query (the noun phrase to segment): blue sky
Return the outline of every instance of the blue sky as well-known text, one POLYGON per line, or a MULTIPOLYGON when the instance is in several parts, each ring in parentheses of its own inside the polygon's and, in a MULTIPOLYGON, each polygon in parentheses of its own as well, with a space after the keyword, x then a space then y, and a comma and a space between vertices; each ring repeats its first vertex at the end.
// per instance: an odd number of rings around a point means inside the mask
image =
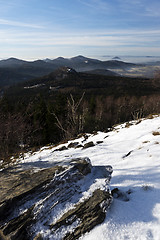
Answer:
POLYGON ((108 55, 141 55, 139 56, 149 55, 160 56, 160 1, 158 0, 95 0, 6 0, 0 0, 0 58, 4 58, 15 57, 23 59, 53 58, 59 56, 69 57, 77 55, 83 55, 93 57, 108 55))

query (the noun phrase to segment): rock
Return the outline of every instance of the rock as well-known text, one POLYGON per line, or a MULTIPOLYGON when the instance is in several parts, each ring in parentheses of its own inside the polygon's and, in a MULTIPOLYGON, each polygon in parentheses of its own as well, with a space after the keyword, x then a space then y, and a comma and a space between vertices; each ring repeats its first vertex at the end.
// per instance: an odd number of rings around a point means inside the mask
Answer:
POLYGON ((83 137, 85 139, 82 141, 86 141, 88 138, 90 136, 85 133, 80 133, 82 134, 78 134, 77 138, 79 138, 83 137))
POLYGON ((95 145, 92 141, 87 143, 83 146, 83 150, 84 149, 95 146, 95 145))
POLYGON ((11 214, 14 209, 17 205, 19 201, 23 201, 24 200, 26 196, 30 196, 34 193, 40 191, 40 190, 44 185, 48 183, 54 178, 55 174, 62 172, 65 168, 61 166, 54 166, 54 167, 39 171, 40 172, 34 172, 31 170, 21 170, 17 172, 12 168, 7 169, 1 172, 0 179, 0 187, 1 191, 0 198, 0 220, 2 221, 11 214))
POLYGON ((81 158, 73 160, 72 158, 71 165, 73 164, 75 168, 77 168, 79 172, 83 174, 84 175, 86 175, 91 172, 91 163, 89 158, 81 158))
POLYGON ((73 240, 77 239, 82 235, 87 232, 88 232, 96 226, 104 221, 106 214, 106 210, 110 205, 112 201, 112 197, 110 193, 97 189, 90 198, 74 206, 74 208, 70 210, 61 217, 55 224, 51 224, 50 227, 54 232, 60 230, 62 226, 66 227, 72 225, 78 218, 77 226, 73 230, 72 232, 68 232, 63 238, 63 240, 73 240))
POLYGON ((110 136, 108 135, 103 138, 105 139, 109 137, 110 136))
POLYGON ((53 150, 55 151, 63 151, 69 149, 65 146, 63 146, 58 149, 53 150))
POLYGON ((20 240, 24 239, 25 240, 30 239, 30 237, 28 233, 27 228, 33 221, 33 216, 34 216, 32 211, 33 209, 33 207, 32 207, 26 211, 26 212, 22 214, 18 217, 12 220, 1 229, 2 233, 10 239, 13 240, 20 240))
POLYGON ((79 142, 71 142, 68 146, 68 148, 76 148, 79 144, 79 142))
POLYGON ((41 234, 39 234, 32 240, 43 240, 43 238, 41 234))
POLYGON ((109 183, 112 170, 110 166, 105 167, 105 172, 99 167, 97 168, 92 166, 89 158, 77 158, 71 160, 68 166, 56 166, 35 172, 31 169, 24 170, 17 168, 8 168, 1 172, 0 179, 0 187, 1 191, 0 200, 0 239, 7 240, 28 240, 32 239, 37 240, 42 240, 44 236, 41 230, 45 230, 48 234, 46 238, 56 239, 57 232, 63 233, 63 228, 73 225, 75 230, 72 232, 68 229, 63 237, 58 239, 76 239, 86 232, 91 230, 95 226, 103 221, 105 217, 105 211, 111 205, 112 197, 107 187, 109 183), (98 189, 87 199, 81 199, 83 196, 82 191, 87 191, 94 182, 94 178, 104 178, 104 182, 107 190, 106 191, 98 189), (58 218, 60 209, 62 217, 58 218), (92 174, 91 179, 87 174, 92 174), (68 206, 70 203, 70 210, 68 210, 68 206), (65 211, 66 213, 62 215, 65 211))
POLYGON ((103 143, 103 141, 98 141, 95 143, 99 144, 103 143))
POLYGON ((3 232, 0 230, 0 240, 8 240, 8 238, 4 236, 3 232))
POLYGON ((114 188, 111 192, 111 193, 113 197, 123 201, 129 201, 129 199, 127 195, 127 194, 131 194, 130 193, 126 193, 122 191, 117 188, 114 188))
POLYGON ((80 144, 75 147, 77 148, 83 148, 83 145, 80 144))
POLYGON ((126 154, 122 157, 123 159, 129 156, 133 151, 132 149, 131 151, 126 154))

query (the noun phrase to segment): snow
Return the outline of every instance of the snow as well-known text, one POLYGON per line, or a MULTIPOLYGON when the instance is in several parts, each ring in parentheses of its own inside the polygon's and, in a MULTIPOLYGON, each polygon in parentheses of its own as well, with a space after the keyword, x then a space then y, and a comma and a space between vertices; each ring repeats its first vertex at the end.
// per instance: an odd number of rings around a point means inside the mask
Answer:
MULTIPOLYGON (((103 167, 112 166, 113 170, 110 186, 111 190, 117 188, 126 194, 130 201, 123 201, 122 199, 114 198, 113 202, 107 213, 104 223, 98 226, 91 231, 80 238, 82 240, 95 240, 99 239, 104 240, 108 239, 113 240, 160 240, 160 116, 156 116, 152 119, 143 119, 140 121, 134 121, 129 124, 124 124, 117 126, 112 131, 105 133, 99 131, 96 135, 88 134, 88 139, 82 137, 56 147, 45 147, 34 154, 29 153, 24 156, 24 159, 19 159, 19 168, 25 168, 34 167, 36 172, 40 168, 48 167, 57 164, 67 164, 72 159, 80 157, 88 157, 91 161, 91 163, 98 171, 100 175, 96 177, 92 175, 88 175, 94 180, 89 189, 85 188, 84 182, 81 187, 85 190, 83 197, 89 196, 97 186, 104 188, 105 184, 103 175, 104 171, 103 167), (72 148, 62 151, 53 151, 63 146, 67 146, 71 142, 78 142, 83 145, 91 141, 95 142, 95 146, 86 149, 78 148, 76 149, 72 148), (97 141, 104 141, 98 145, 97 141), (157 134, 152 134, 157 131, 157 134)), ((89 179, 86 182, 88 183, 89 179)))
POLYGON ((43 86, 45 86, 45 84, 36 84, 36 85, 24 87, 24 89, 30 89, 37 88, 43 86))
POLYGON ((72 70, 69 68, 67 68, 67 72, 71 72, 72 70))

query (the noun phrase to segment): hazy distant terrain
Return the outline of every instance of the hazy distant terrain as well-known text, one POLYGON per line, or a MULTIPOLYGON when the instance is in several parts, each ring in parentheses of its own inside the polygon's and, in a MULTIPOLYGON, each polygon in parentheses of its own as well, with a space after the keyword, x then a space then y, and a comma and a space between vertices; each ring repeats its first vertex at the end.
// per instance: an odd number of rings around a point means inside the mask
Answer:
POLYGON ((160 62, 157 62, 151 65, 149 64, 138 66, 138 65, 131 67, 127 69, 119 69, 121 68, 114 69, 114 72, 123 76, 132 77, 141 77, 154 78, 155 74, 159 71, 160 71, 160 62))

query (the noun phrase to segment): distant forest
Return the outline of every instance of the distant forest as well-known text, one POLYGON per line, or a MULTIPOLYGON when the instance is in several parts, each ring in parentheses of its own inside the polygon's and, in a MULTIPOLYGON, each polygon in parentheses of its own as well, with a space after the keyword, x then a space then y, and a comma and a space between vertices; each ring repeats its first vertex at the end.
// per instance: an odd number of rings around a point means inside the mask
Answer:
POLYGON ((62 68, 44 77, 37 78, 33 80, 8 88, 1 97, 0 102, 0 159, 7 160, 11 156, 30 150, 34 150, 44 145, 52 144, 56 144, 67 139, 74 138, 81 133, 99 131, 108 131, 114 124, 144 117, 150 114, 160 113, 160 81, 159 77, 154 79, 134 78, 128 78, 116 76, 109 76, 95 75, 84 73, 78 73, 73 70, 68 71, 68 68, 62 68))

